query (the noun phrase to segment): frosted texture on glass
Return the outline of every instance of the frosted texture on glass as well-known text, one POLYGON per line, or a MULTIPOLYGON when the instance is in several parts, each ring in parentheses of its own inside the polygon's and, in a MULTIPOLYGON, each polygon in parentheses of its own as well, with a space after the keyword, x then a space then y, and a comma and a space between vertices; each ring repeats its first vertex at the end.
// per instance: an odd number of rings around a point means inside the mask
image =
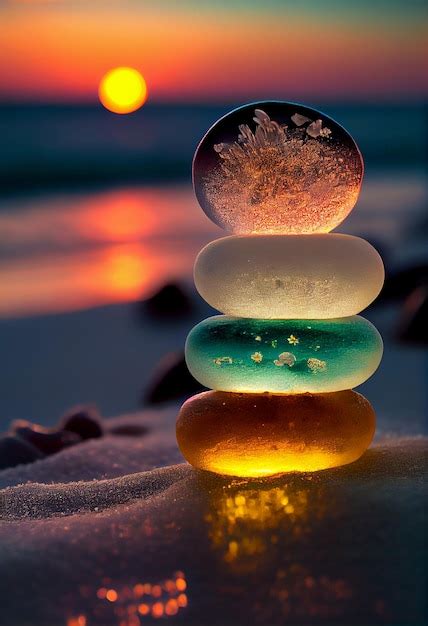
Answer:
POLYGON ((209 243, 200 253, 195 263, 194 276, 196 286, 200 294, 209 304, 223 313, 233 316, 259 318, 330 318, 350 316, 358 313, 368 306, 378 295, 383 285, 384 269, 380 256, 368 242, 360 238, 341 234, 291 236, 269 235, 229 236, 209 243))
POLYGON ((337 226, 353 208, 358 198, 363 174, 363 163, 361 155, 351 136, 333 120, 316 110, 300 105, 284 102, 260 102, 246 105, 227 114, 210 129, 199 144, 193 163, 193 179, 196 196, 202 208, 211 220, 228 231, 238 234, 257 232, 294 234, 328 232, 337 226))

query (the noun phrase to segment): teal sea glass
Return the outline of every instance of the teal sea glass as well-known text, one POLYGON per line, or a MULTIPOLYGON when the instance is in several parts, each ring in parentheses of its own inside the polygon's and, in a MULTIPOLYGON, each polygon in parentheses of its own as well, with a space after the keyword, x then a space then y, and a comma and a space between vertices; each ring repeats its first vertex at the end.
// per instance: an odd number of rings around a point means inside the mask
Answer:
POLYGON ((220 315, 206 319, 192 329, 186 341, 186 362, 191 373, 199 382, 210 389, 234 392, 259 393, 265 392, 280 393, 320 393, 351 389, 367 380, 376 370, 382 358, 383 346, 380 334, 372 324, 361 316, 355 316, 324 320, 276 320, 241 318, 220 315))

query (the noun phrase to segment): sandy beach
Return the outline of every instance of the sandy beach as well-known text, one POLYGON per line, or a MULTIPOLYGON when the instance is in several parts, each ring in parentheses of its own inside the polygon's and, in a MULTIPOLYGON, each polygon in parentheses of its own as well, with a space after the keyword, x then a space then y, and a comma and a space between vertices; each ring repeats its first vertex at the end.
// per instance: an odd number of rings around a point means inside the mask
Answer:
POLYGON ((182 462, 174 437, 175 407, 161 412, 144 412, 109 421, 111 429, 119 424, 146 425, 149 433, 142 437, 109 436, 78 445, 30 466, 22 466, 1 472, 0 553, 2 588, 10 590, 2 599, 2 624, 27 625, 145 624, 167 618, 173 623, 207 624, 282 623, 308 624, 371 624, 394 623, 423 624, 426 563, 423 551, 425 528, 423 497, 426 487, 424 463, 428 442, 424 437, 379 436, 362 460, 343 468, 311 474, 296 474, 255 482, 222 478, 196 471, 182 462))

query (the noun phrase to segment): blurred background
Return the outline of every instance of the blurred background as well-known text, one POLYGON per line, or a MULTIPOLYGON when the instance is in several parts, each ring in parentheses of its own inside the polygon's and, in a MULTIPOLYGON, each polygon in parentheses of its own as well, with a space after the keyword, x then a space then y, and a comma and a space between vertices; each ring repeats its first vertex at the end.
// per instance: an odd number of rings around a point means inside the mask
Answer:
POLYGON ((366 312, 385 337, 385 357, 379 372, 361 388, 378 410, 380 431, 417 434, 426 429, 427 395, 426 311, 427 307, 427 87, 426 2, 383 0, 222 1, 58 0, 3 0, 0 4, 0 349, 0 430, 17 417, 52 425, 66 408, 79 403, 96 403, 104 415, 110 416, 191 394, 193 388, 183 369, 182 350, 186 334, 196 322, 211 313, 193 290, 191 275, 195 255, 206 242, 224 234, 200 211, 191 189, 191 160, 198 141, 216 119, 232 108, 249 101, 275 99, 297 101, 321 109, 347 128, 360 146, 366 163, 365 183, 357 207, 338 230, 365 237, 377 247, 386 262, 387 282, 379 301, 366 312), (101 106, 97 88, 107 72, 117 66, 130 66, 144 75, 148 91, 147 103, 133 113, 118 115, 101 106))

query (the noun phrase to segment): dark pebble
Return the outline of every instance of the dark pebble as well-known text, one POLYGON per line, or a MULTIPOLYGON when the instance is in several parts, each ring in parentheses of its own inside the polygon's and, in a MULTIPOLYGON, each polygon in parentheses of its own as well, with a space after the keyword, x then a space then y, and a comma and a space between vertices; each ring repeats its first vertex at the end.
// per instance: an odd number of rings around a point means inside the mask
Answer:
POLYGON ((157 319, 177 317, 188 315, 192 310, 192 299, 182 286, 175 283, 168 283, 147 299, 139 304, 141 313, 157 319))
POLYGON ((381 301, 386 301, 403 300, 413 292, 417 287, 428 286, 428 265, 423 263, 393 271, 387 271, 383 288, 379 297, 381 301))
POLYGON ((8 435, 0 438, 0 470, 13 467, 24 464, 28 464, 44 457, 45 455, 38 449, 30 443, 16 436, 8 435))
POLYGON ((155 370, 152 379, 143 397, 144 404, 156 404, 169 401, 184 399, 196 393, 206 390, 203 386, 194 379, 190 373, 185 362, 184 355, 181 351, 181 353, 172 353, 163 358, 155 370))
POLYGON ((428 345, 428 328, 427 324, 428 316, 428 287, 419 287, 412 292, 405 301, 400 317, 398 328, 398 338, 402 341, 411 343, 417 345, 428 345))
POLYGON ((97 410, 93 407, 77 407, 64 415, 60 423, 63 430, 75 433, 83 440, 102 437, 104 432, 103 429, 100 416, 97 410))
POLYGON ((77 433, 61 430, 47 429, 35 424, 21 420, 12 423, 11 429, 11 433, 35 447, 46 455, 54 454, 65 448, 81 442, 82 438, 77 433))

